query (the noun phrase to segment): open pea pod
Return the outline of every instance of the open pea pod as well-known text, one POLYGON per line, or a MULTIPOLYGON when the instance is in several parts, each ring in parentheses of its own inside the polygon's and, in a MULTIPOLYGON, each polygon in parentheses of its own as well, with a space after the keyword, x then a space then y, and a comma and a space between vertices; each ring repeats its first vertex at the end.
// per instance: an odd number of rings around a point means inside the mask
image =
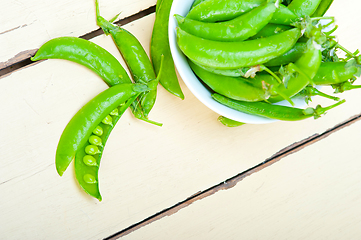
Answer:
POLYGON ((125 103, 118 106, 111 111, 95 128, 92 133, 87 142, 77 150, 74 161, 75 165, 75 170, 76 178, 79 184, 85 192, 101 201, 102 199, 99 188, 99 180, 98 175, 100 164, 101 159, 104 149, 107 140, 116 124, 128 107, 135 101, 139 94, 137 94, 132 97, 125 103))
POLYGON ((57 147, 55 163, 58 174, 62 176, 68 166, 74 158, 77 151, 87 142, 93 131, 102 121, 106 116, 118 106, 139 93, 149 90, 148 86, 136 84, 119 84, 105 90, 99 94, 80 109, 69 122, 65 128, 61 136, 57 147))

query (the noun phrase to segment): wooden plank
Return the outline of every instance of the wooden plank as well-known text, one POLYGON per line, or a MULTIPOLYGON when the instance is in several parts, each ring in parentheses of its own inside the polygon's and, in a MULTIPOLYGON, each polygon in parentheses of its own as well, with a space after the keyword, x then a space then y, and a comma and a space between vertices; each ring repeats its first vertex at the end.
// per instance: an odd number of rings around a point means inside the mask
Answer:
MULTIPOLYGON (((60 60, 48 60, 13 73, 0 79, 1 121, 0 147, 2 154, 2 168, 0 168, 0 190, 3 194, 0 200, 0 210, 2 214, 0 221, 1 237, 7 239, 31 238, 46 239, 62 239, 66 238, 79 239, 87 238, 98 239, 106 237, 172 205, 196 193, 219 183, 260 163, 274 154, 293 143, 325 131, 353 116, 361 114, 359 91, 353 91, 343 94, 348 102, 315 122, 311 119, 300 122, 281 122, 265 125, 247 125, 234 129, 225 128, 216 121, 217 115, 200 103, 181 82, 186 98, 184 102, 174 97, 159 87, 159 96, 155 107, 150 116, 154 120, 165 123, 162 129, 134 119, 129 112, 123 116, 109 139, 103 158, 100 173, 100 185, 103 199, 101 203, 84 195, 75 182, 72 165, 62 178, 58 177, 55 171, 54 162, 55 149, 61 133, 67 123, 77 110, 107 86, 94 74, 81 66, 60 60)), ((148 50, 154 15, 150 15, 126 26, 128 30, 135 34, 144 46, 148 50)), ((353 24, 359 16, 356 9, 352 8, 349 13, 355 15, 355 19, 341 18, 340 29, 346 36, 351 34, 353 24)), ((110 37, 100 36, 93 40, 121 59, 110 37)), ((352 38, 346 38, 343 45, 350 47, 355 45, 352 38)), ((321 100, 322 105, 329 105, 329 101, 321 100)), ((356 35, 360 34, 352 31, 356 35)))
MULTIPOLYGON (((95 7, 94 0, 90 1, 86 0, 74 1, 69 0, 61 1, 31 0, 15 0, 13 1, 5 1, 0 9, 0 44, 1 48, 0 55, 0 69, 4 68, 32 56, 39 47, 46 41, 59 36, 80 36, 98 29, 95 18, 95 7)), ((103 0, 98 2, 100 2, 101 14, 107 18, 112 18, 121 11, 120 18, 124 18, 155 5, 156 0, 121 1, 111 0, 103 0)))
POLYGON ((212 239, 358 239, 361 233, 361 208, 360 204, 361 192, 360 188, 361 178, 359 172, 361 168, 359 143, 361 139, 361 135, 353 133, 361 131, 361 121, 358 122, 333 134, 326 138, 295 153, 268 167, 245 178, 234 187, 228 190, 220 191, 209 197, 194 202, 186 208, 180 210, 174 214, 163 218, 131 233, 121 239, 212 239))
POLYGON ((305 148, 326 138, 340 130, 346 128, 359 121, 360 121, 361 116, 358 116, 343 123, 319 135, 312 136, 297 143, 295 143, 289 146, 273 156, 262 163, 220 183, 205 190, 191 196, 183 201, 176 204, 141 221, 106 238, 106 240, 113 240, 118 239, 127 235, 135 231, 156 221, 165 217, 170 216, 187 207, 195 202, 211 196, 216 193, 223 190, 227 190, 236 186, 239 182, 252 175, 262 170, 279 161, 284 159, 285 157, 298 152, 305 148))

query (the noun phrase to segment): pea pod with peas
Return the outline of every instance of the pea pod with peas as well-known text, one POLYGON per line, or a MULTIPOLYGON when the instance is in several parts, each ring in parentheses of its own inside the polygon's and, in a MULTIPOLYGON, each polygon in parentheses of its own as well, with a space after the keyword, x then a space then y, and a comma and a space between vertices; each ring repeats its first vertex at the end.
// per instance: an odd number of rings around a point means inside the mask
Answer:
MULTIPOLYGON (((195 73, 212 91, 211 95, 214 100, 235 110, 262 117, 287 121, 297 121, 312 117, 317 118, 346 101, 323 93, 314 86, 319 85, 332 86, 337 93, 361 87, 352 84, 361 73, 361 58, 358 51, 352 53, 346 50, 330 36, 336 28, 325 34, 315 21, 324 15, 333 0, 302 0, 284 1, 285 6, 274 0, 196 0, 187 16, 175 16, 178 21, 177 42, 181 50, 189 59, 189 64, 195 73), (285 99, 291 103, 294 96, 303 96, 306 100, 315 95, 323 96, 338 102, 328 106, 302 109, 271 104, 285 99), (340 58, 333 52, 337 49, 346 51, 345 59, 340 58), (302 20, 316 17, 310 25, 304 26, 302 20), (273 73, 269 68, 275 69, 273 73)), ((167 44, 167 22, 172 0, 157 0, 156 15, 151 43, 151 60, 138 40, 134 35, 100 16, 97 0, 95 0, 97 23, 106 34, 110 34, 123 57, 132 75, 133 82, 119 62, 108 51, 93 43, 79 38, 65 37, 54 39, 44 44, 32 59, 34 61, 51 58, 66 59, 83 65, 94 71, 108 84, 109 88, 99 94, 80 109, 69 122, 62 133, 57 148, 55 161, 57 173, 61 176, 74 159, 76 179, 85 192, 101 201, 98 173, 101 159, 108 138, 112 130, 129 106, 136 117, 145 121, 161 125, 147 118, 155 102, 158 81, 171 93, 183 99, 184 97, 175 74, 173 62, 167 44), (156 46, 163 42, 161 47, 156 46)), ((224 125, 230 127, 240 126, 244 124, 222 116, 217 119, 224 125)))
POLYGON ((129 99, 141 92, 149 91, 149 89, 146 85, 134 84, 130 83, 126 84, 125 83, 116 85, 107 89, 98 95, 79 110, 70 121, 65 128, 60 138, 57 149, 56 156, 56 169, 61 177, 68 166, 74 158, 76 153, 88 140, 92 133, 102 121, 109 122, 106 118, 111 112, 121 104, 125 103, 129 99))
POLYGON ((105 145, 110 134, 115 125, 121 117, 125 111, 130 105, 139 95, 138 93, 132 97, 128 101, 121 104, 115 108, 104 118, 101 121, 93 130, 87 142, 78 149, 76 153, 74 158, 75 172, 76 178, 79 184, 83 190, 91 196, 97 198, 100 202, 102 199, 99 188, 99 184, 98 173, 100 165, 101 158, 104 151, 105 145))
MULTIPOLYGON (((100 162, 105 145, 108 138, 115 125, 129 106, 143 93, 153 90, 157 85, 159 79, 149 81, 147 85, 139 83, 132 84, 132 83, 117 84, 104 91, 99 94, 80 109, 69 122, 65 128, 60 138, 57 149, 56 156, 56 170, 61 177, 73 159, 75 164, 75 174, 78 182, 85 192, 101 201, 102 199, 99 189, 98 171, 99 171, 100 162)), ((161 65, 160 73, 163 72, 163 65, 161 65)))
MULTIPOLYGON (((92 70, 96 73, 107 83, 110 88, 102 92, 80 109, 69 122, 65 128, 60 138, 57 149, 55 162, 57 172, 61 177, 74 158, 76 178, 81 187, 90 195, 101 201, 101 197, 98 182, 98 173, 101 157, 104 150, 105 144, 113 128, 127 108, 131 106, 136 110, 134 115, 139 118, 155 124, 159 124, 144 118, 143 108, 139 108, 138 99, 146 99, 142 96, 156 90, 159 80, 163 75, 164 70, 163 65, 163 55, 160 56, 160 65, 158 75, 156 79, 152 66, 143 49, 137 48, 134 53, 131 48, 139 47, 139 42, 129 33, 124 35, 130 36, 128 44, 128 48, 124 49, 128 65, 137 83, 133 84, 127 73, 120 63, 107 51, 96 44, 84 39, 73 37, 63 37, 52 39, 43 45, 32 59, 34 61, 46 59, 63 59, 72 61, 83 65, 92 70)), ((149 106, 148 102, 143 101, 142 104, 151 109, 151 100, 149 106)), ((102 23, 109 24, 97 14, 102 23)), ((106 25, 102 26, 107 30, 106 25)))

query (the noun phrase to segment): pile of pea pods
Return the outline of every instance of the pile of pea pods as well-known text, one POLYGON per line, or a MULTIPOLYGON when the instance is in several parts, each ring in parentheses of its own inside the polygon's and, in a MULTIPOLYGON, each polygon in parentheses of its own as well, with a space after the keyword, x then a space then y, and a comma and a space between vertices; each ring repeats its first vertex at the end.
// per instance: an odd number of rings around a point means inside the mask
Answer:
MULTIPOLYGON (((344 48, 333 35, 337 28, 334 17, 324 15, 334 0, 199 0, 195 0, 190 10, 186 16, 175 15, 178 24, 177 31, 177 44, 188 60, 190 66, 200 81, 213 91, 212 98, 218 102, 238 111, 262 117, 287 121, 293 121, 305 119, 311 117, 318 118, 327 111, 343 103, 338 97, 321 92, 317 86, 332 86, 334 94, 361 87, 353 84, 361 72, 361 57, 359 51, 351 52, 344 48), (326 97, 337 102, 330 106, 301 109, 294 107, 293 98, 302 96, 308 103, 314 95, 326 97), (272 104, 284 100, 288 101, 291 106, 283 106, 272 104), (341 50, 346 57, 338 57, 336 52, 341 50)), ((220 115, 219 121, 230 127, 239 126, 243 124, 220 115)))
POLYGON ((133 34, 121 27, 113 23, 118 16, 109 21, 100 16, 98 1, 95 0, 96 8, 96 21, 106 35, 111 35, 131 74, 131 78, 117 59, 105 49, 90 41, 75 37, 60 37, 52 39, 41 46, 31 61, 37 61, 47 59, 63 59, 80 64, 92 70, 110 87, 99 94, 86 104, 74 115, 65 128, 60 138, 57 148, 55 160, 56 170, 61 177, 70 164, 74 160, 76 179, 83 190, 91 196, 101 201, 102 197, 100 193, 98 173, 101 159, 105 144, 112 130, 123 114, 129 107, 136 118, 161 127, 162 124, 149 119, 149 114, 155 103, 157 94, 157 88, 158 82, 169 92, 175 96, 185 99, 179 84, 170 50, 168 38, 168 22, 172 0, 158 0, 156 7, 156 18, 154 24, 150 46, 151 53, 149 58, 141 44, 133 34))

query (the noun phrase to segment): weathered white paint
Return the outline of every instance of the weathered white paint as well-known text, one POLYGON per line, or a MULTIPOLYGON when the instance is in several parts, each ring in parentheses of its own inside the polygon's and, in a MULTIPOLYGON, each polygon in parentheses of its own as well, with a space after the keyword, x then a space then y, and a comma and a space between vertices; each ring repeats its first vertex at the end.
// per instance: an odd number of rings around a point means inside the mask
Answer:
MULTIPOLYGON (((25 57, 18 54, 22 52, 33 53, 31 50, 37 49, 45 42, 53 38, 61 36, 80 36, 98 29, 95 18, 95 0, 81 0, 73 1, 69 0, 59 1, 35 0, 12 0, 10 1, 3 1, 0 10, 0 44, 1 48, 0 55, 0 67, 4 67, 10 63, 21 60, 25 57)), ((121 12, 120 18, 124 18, 134 14, 155 5, 156 0, 138 0, 134 1, 104 0, 99 1, 101 14, 106 18, 109 19, 121 12)))
POLYGON ((159 239, 215 240, 222 239, 236 240, 241 239, 267 239, 271 240, 300 239, 358 239, 361 234, 361 208, 360 204, 361 194, 361 177, 360 173, 361 167, 359 144, 361 140, 361 135, 354 132, 361 133, 361 121, 351 126, 343 129, 320 141, 301 150, 264 169, 245 178, 234 187, 225 191, 220 191, 213 195, 197 201, 173 215, 162 218, 121 238, 125 240, 144 239, 152 240, 159 239))
MULTIPOLYGON (((206 189, 227 179, 265 160, 281 149, 310 136, 324 131, 361 112, 360 101, 360 92, 356 90, 342 95, 348 101, 316 121, 311 119, 300 122, 280 122, 267 125, 246 125, 239 128, 231 129, 224 127, 216 121, 217 115, 198 102, 181 82, 186 97, 183 101, 172 96, 159 86, 159 96, 155 107, 149 116, 154 120, 163 122, 164 126, 160 128, 137 120, 128 112, 122 117, 107 143, 100 170, 100 186, 104 201, 100 203, 84 194, 75 182, 72 165, 61 179, 56 173, 54 163, 55 149, 61 133, 68 121, 83 105, 106 87, 100 78, 84 67, 63 60, 48 60, 18 71, 0 79, 0 133, 1 166, 0 171, 0 212, 0 237, 6 239, 101 239, 121 230, 185 199, 197 192, 206 189)), ((340 39, 344 46, 352 50, 361 45, 355 23, 360 20, 356 0, 349 6, 336 0, 330 12, 338 18, 340 39)), ((125 26, 138 37, 148 51, 154 14, 125 26)), ((93 40, 121 59, 110 37, 100 36, 93 40)), ((350 131, 338 141, 347 148, 347 140, 358 139, 358 130, 350 131)), ((308 169, 328 152, 316 152, 308 160, 308 169)), ((313 177, 314 191, 324 178, 313 177)), ((341 147, 337 150, 334 146, 335 157, 345 153, 341 147)), ((277 182, 278 174, 271 174, 266 176, 277 182)), ((327 105, 333 103, 322 98, 321 103, 327 105)), ((304 155, 295 155, 297 161, 301 161, 304 155)), ((351 208, 356 206, 351 201, 345 200, 351 208)), ((289 178, 294 176, 296 170, 289 171, 289 178)), ((88 13, 93 19, 93 9, 88 13)), ((239 209, 229 209, 237 213, 239 209)), ((34 36, 36 30, 28 35, 34 36)), ((32 4, 32 9, 39 8, 32 4)), ((299 175, 305 172, 302 168, 299 175)), ((352 155, 342 155, 346 158, 352 155)), ((9 37, 8 44, 12 41, 9 37)))

